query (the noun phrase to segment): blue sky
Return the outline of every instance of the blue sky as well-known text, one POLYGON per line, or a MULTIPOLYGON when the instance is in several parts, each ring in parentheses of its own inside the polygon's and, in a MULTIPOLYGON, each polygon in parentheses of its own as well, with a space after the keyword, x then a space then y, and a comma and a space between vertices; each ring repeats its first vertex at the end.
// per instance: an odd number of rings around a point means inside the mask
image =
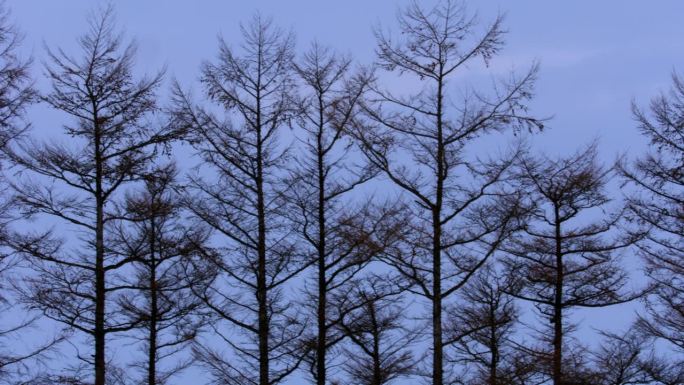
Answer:
MULTIPOLYGON (((482 0, 470 2, 470 9, 478 11, 481 21, 490 21, 499 13, 506 13, 507 44, 501 55, 492 62, 489 73, 504 75, 514 68, 525 70, 536 60, 542 65, 531 110, 539 116, 553 116, 545 132, 530 139, 534 147, 550 153, 568 153, 597 137, 606 161, 610 161, 622 152, 634 156, 648 147, 638 133, 630 112, 631 100, 643 106, 660 91, 668 89, 671 71, 678 69, 684 74, 684 2, 677 0, 642 1, 632 0, 582 0, 568 1, 520 0, 482 0)), ((204 60, 214 58, 217 51, 217 35, 221 35, 229 42, 239 43, 239 22, 248 19, 256 10, 273 17, 278 25, 295 30, 299 48, 305 48, 313 38, 351 55, 362 65, 373 61, 374 41, 371 28, 377 23, 392 29, 396 10, 407 1, 371 0, 322 1, 306 0, 264 0, 242 1, 119 0, 114 2, 120 26, 139 42, 138 69, 151 73, 163 66, 167 67, 167 80, 175 76, 183 85, 196 89, 199 64, 204 60)), ((85 30, 85 15, 100 2, 89 0, 17 0, 6 2, 13 12, 12 17, 25 35, 23 52, 34 57, 38 89, 46 90, 40 76, 45 44, 64 48, 68 52, 75 52, 75 38, 85 30)), ((611 327, 625 324, 633 311, 633 305, 616 309, 576 315, 585 320, 582 337, 589 339, 591 327, 611 327)), ((38 105, 30 111, 35 135, 52 136, 59 132, 64 116, 38 105)), ((472 79, 485 78, 481 68, 472 68, 472 79)), ((428 6, 435 1, 420 1, 428 6)), ((301 383, 293 377, 291 384, 301 383)))

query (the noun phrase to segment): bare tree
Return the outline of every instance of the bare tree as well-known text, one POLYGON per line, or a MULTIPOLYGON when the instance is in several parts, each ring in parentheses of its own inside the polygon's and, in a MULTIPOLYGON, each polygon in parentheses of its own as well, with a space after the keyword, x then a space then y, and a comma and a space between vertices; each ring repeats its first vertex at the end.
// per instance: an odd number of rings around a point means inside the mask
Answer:
POLYGON ((165 384, 173 376, 190 365, 190 359, 172 360, 192 342, 197 334, 201 324, 197 314, 202 302, 191 293, 192 285, 201 285, 211 276, 197 260, 197 246, 205 244, 208 233, 200 226, 192 226, 183 222, 180 197, 172 190, 177 173, 174 163, 152 169, 144 178, 145 186, 141 192, 129 194, 121 210, 127 221, 120 224, 112 236, 112 254, 118 254, 122 258, 134 258, 135 272, 129 272, 120 280, 134 290, 116 299, 121 310, 130 317, 132 323, 139 322, 141 327, 140 334, 134 337, 143 342, 146 359, 135 365, 145 373, 144 383, 150 385, 165 384))
MULTIPOLYGON (((0 366, 0 383, 18 381, 20 377, 30 376, 56 344, 62 340, 63 336, 57 336, 38 345, 17 346, 16 341, 34 331, 38 317, 32 314, 27 314, 22 319, 17 314, 18 307, 11 293, 10 275, 15 273, 19 261, 11 250, 5 250, 8 233, 7 227, 13 219, 11 191, 7 186, 4 174, 0 178, 0 244, 3 248, 0 252, 0 366), (7 320, 6 315, 11 316, 7 320)), ((37 101, 37 94, 33 88, 29 72, 30 60, 22 60, 17 53, 22 37, 10 20, 10 11, 3 2, 0 6, 0 152, 0 160, 6 160, 4 155, 10 141, 18 138, 29 126, 26 116, 26 108, 37 101)), ((6 164, 0 164, 3 169, 6 164)))
POLYGON ((358 306, 344 315, 338 325, 350 342, 344 350, 346 362, 344 368, 352 380, 351 384, 370 385, 391 384, 396 380, 413 374, 416 362, 410 350, 411 344, 415 341, 418 334, 406 327, 407 316, 401 295, 404 290, 400 285, 396 285, 391 278, 371 276, 363 280, 355 281, 352 294, 358 306))
POLYGON ((614 333, 602 332, 604 340, 597 350, 592 353, 592 368, 591 383, 598 385, 623 385, 652 384, 654 380, 653 376, 649 374, 647 369, 653 366, 652 348, 649 338, 641 333, 636 329, 631 329, 624 333, 614 333))
POLYGON ((653 384, 662 385, 679 385, 684 383, 684 368, 678 360, 666 359, 662 357, 652 356, 644 365, 644 370, 648 375, 650 380, 649 385, 653 384))
MULTIPOLYGON (((673 74, 674 86, 670 93, 662 95, 651 102, 650 113, 633 105, 633 111, 641 131, 651 142, 652 151, 631 165, 620 163, 619 168, 623 177, 638 189, 628 199, 629 211, 633 220, 647 229, 646 236, 637 246, 646 264, 646 273, 656 285, 656 289, 647 301, 647 316, 640 318, 639 325, 646 333, 665 341, 678 352, 684 353, 684 132, 684 122, 681 117, 684 112, 684 82, 673 74)), ((679 358, 679 365, 684 367, 684 359, 679 358)))
POLYGON ((369 101, 364 103, 365 121, 357 132, 363 151, 372 164, 378 168, 411 199, 412 205, 411 237, 406 240, 406 247, 400 255, 387 255, 388 259, 406 279, 414 284, 413 292, 427 300, 431 309, 432 367, 429 375, 434 385, 445 384, 443 314, 445 301, 462 287, 475 272, 494 252, 501 241, 516 227, 517 205, 511 190, 501 195, 503 180, 512 163, 512 156, 504 160, 475 160, 469 151, 477 138, 492 133, 499 133, 511 128, 541 128, 541 122, 526 115, 526 103, 530 98, 536 67, 520 78, 512 76, 510 82, 500 83, 490 95, 472 90, 459 105, 451 93, 449 81, 469 63, 481 57, 486 63, 498 52, 502 44, 501 18, 497 18, 479 37, 474 30, 477 23, 462 6, 452 1, 444 1, 431 10, 424 10, 415 2, 400 13, 398 22, 402 37, 399 41, 380 31, 376 32, 379 68, 416 80, 423 88, 411 95, 398 95, 372 84, 369 101))
POLYGON ((572 362, 582 356, 571 354, 564 342, 573 325, 568 321, 568 314, 572 309, 604 307, 630 301, 641 294, 630 292, 626 287, 629 277, 619 263, 622 249, 633 244, 637 237, 619 233, 618 224, 625 218, 623 209, 610 211, 610 198, 604 192, 612 171, 598 165, 596 146, 592 145, 566 158, 552 159, 545 157, 521 159, 522 182, 530 186, 527 198, 538 206, 531 214, 530 222, 523 231, 508 240, 503 248, 511 257, 504 261, 513 282, 511 292, 516 297, 533 303, 538 311, 542 325, 550 325, 550 331, 545 326, 541 334, 544 345, 540 360, 548 360, 550 364, 550 375, 555 385, 567 384, 573 376, 569 372, 580 368, 572 362), (599 216, 602 210, 607 213, 599 216))
POLYGON ((306 294, 304 306, 311 308, 316 320, 316 331, 308 338, 315 346, 309 359, 311 374, 318 385, 327 384, 328 361, 327 353, 345 337, 338 329, 339 320, 355 305, 349 296, 354 278, 374 256, 379 253, 393 236, 396 220, 391 220, 397 210, 375 209, 368 202, 356 203, 347 194, 375 176, 377 171, 354 154, 349 134, 350 124, 358 113, 358 102, 365 92, 366 77, 351 77, 351 59, 336 54, 315 42, 293 67, 302 82, 306 95, 301 101, 301 112, 299 123, 303 134, 300 138, 303 149, 295 160, 291 176, 293 187, 284 193, 293 208, 291 216, 297 231, 310 250, 307 258, 313 262, 315 268, 313 290, 305 287, 306 294))
POLYGON ((28 123, 25 118, 26 108, 37 100, 37 95, 33 87, 29 72, 30 60, 24 60, 18 55, 17 51, 22 40, 22 36, 10 21, 10 13, 5 4, 1 2, 0 7, 0 148, 4 149, 11 140, 16 138, 28 128, 28 123))
POLYGON ((45 366, 54 352, 54 348, 65 339, 65 335, 59 334, 39 344, 29 344, 18 346, 17 341, 25 341, 27 335, 36 331, 38 317, 28 313, 24 318, 17 322, 17 307, 11 302, 0 298, 0 310, 1 314, 13 315, 14 321, 5 325, 4 321, 0 333, 0 384, 19 384, 29 380, 41 372, 40 368, 45 366))
POLYGON ((112 8, 108 8, 89 19, 89 31, 78 39, 81 55, 71 56, 61 50, 47 52, 51 62, 45 71, 52 84, 52 90, 42 99, 49 105, 74 119, 63 127, 70 144, 25 140, 16 145, 10 154, 11 158, 23 171, 12 187, 26 216, 51 217, 59 223, 76 229, 67 242, 67 233, 36 229, 11 236, 10 243, 15 250, 30 257, 35 273, 26 279, 25 298, 32 308, 41 310, 44 315, 83 333, 93 340, 93 355, 78 357, 93 367, 95 385, 104 385, 107 377, 106 338, 109 334, 130 329, 134 323, 118 316, 118 307, 114 300, 125 288, 116 283, 116 273, 134 258, 112 254, 106 238, 118 218, 110 210, 123 186, 139 179, 140 174, 157 154, 157 147, 179 136, 178 132, 151 122, 151 116, 156 110, 156 90, 161 80, 161 74, 136 80, 133 75, 134 44, 124 45, 121 35, 115 32, 112 8))
POLYGON ((203 249, 203 254, 220 274, 209 285, 195 290, 217 318, 240 330, 245 338, 236 337, 232 329, 221 329, 222 322, 213 323, 215 334, 235 351, 227 358, 207 344, 197 345, 197 356, 210 370, 216 382, 231 384, 250 384, 269 385, 279 383, 301 364, 303 347, 299 338, 304 328, 293 318, 283 291, 289 281, 307 266, 305 258, 296 250, 292 235, 293 229, 286 219, 283 192, 289 188, 281 171, 287 163, 289 144, 280 140, 279 131, 286 126, 298 111, 292 70, 293 36, 273 26, 271 21, 256 15, 249 24, 241 26, 243 40, 238 53, 221 40, 218 60, 214 63, 205 63, 202 70, 202 80, 208 100, 216 104, 212 110, 194 105, 188 95, 176 89, 176 124, 190 128, 192 142, 204 162, 205 178, 198 173, 190 178, 187 188, 189 209, 198 220, 213 228, 217 235, 215 247, 203 249), (215 109, 225 110, 225 119, 220 118, 215 109))
POLYGON ((450 362, 463 368, 462 383, 473 385, 489 385, 530 384, 535 383, 535 366, 532 359, 518 349, 518 343, 514 341, 517 325, 519 321, 519 311, 512 296, 506 292, 506 280, 498 273, 492 265, 488 264, 480 270, 474 278, 464 287, 459 296, 459 302, 446 311, 447 316, 445 329, 446 343, 454 346, 454 353, 446 356, 450 362))

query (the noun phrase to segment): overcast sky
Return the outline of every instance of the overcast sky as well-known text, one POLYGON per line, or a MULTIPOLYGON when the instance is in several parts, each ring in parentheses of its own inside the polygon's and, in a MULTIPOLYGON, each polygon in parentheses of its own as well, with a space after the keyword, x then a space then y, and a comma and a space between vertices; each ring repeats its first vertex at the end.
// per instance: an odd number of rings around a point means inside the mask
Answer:
MULTIPOLYGON (((648 146, 638 133, 630 113, 631 100, 643 106, 660 91, 668 89, 671 72, 678 69, 684 74, 684 2, 680 0, 639 1, 635 0, 584 0, 562 1, 534 0, 482 0, 470 2, 470 8, 478 12, 483 22, 491 21, 498 13, 506 13, 507 44, 501 55, 493 61, 489 70, 495 75, 502 75, 515 68, 525 70, 536 60, 542 65, 532 111, 539 116, 552 116, 547 131, 531 140, 535 147, 551 153, 568 152, 596 138, 607 160, 611 160, 619 153, 637 154, 648 146)), ((397 8, 407 1, 371 0, 326 1, 322 0, 254 0, 250 1, 208 0, 114 0, 120 27, 137 40, 139 48, 138 62, 140 70, 152 72, 166 65, 169 77, 178 78, 185 86, 197 89, 198 68, 201 61, 215 58, 217 51, 217 36, 221 35, 229 42, 239 43, 239 22, 246 20, 256 11, 272 17, 281 26, 295 31, 299 48, 305 48, 314 39, 351 55, 362 65, 373 62, 374 41, 371 26, 379 24, 392 29, 397 8)), ((44 56, 43 43, 75 53, 75 38, 86 30, 85 15, 100 2, 91 0, 11 0, 6 2, 12 10, 12 17, 25 35, 23 50, 35 58, 34 70, 39 77, 44 56)), ((36 135, 57 133, 64 116, 39 106, 32 111, 31 118, 36 135)), ((600 317, 580 315, 585 321, 585 328, 623 325, 633 311, 630 306, 620 310, 606 311, 600 317)), ((44 89, 45 83, 38 78, 37 87, 44 89)), ((427 6, 435 1, 420 1, 427 6)), ((302 383, 293 378, 291 384, 302 383)))

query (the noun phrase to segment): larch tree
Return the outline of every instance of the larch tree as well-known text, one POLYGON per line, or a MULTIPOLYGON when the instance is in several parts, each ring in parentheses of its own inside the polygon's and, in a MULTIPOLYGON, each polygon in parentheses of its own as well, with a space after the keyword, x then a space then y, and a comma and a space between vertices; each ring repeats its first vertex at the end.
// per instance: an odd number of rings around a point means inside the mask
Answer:
POLYGON ((350 192, 376 175, 377 171, 354 152, 353 142, 350 137, 351 124, 359 111, 359 101, 365 90, 366 78, 352 75, 351 60, 334 53, 316 42, 293 66, 301 82, 304 96, 300 102, 301 114, 298 120, 301 131, 300 139, 302 150, 294 160, 290 176, 292 188, 284 193, 292 208, 291 218, 300 237, 308 246, 307 259, 312 262, 314 270, 313 277, 305 286, 304 307, 310 308, 316 324, 315 330, 305 336, 313 346, 307 359, 313 379, 319 385, 328 384, 329 352, 345 337, 338 327, 342 317, 357 305, 351 297, 351 285, 358 273, 395 238, 396 216, 398 209, 389 207, 373 207, 370 202, 359 202, 350 197, 350 192))
POLYGON ((289 158, 288 149, 290 144, 281 138, 280 131, 288 126, 298 111, 292 68, 293 52, 293 36, 274 26, 271 20, 257 15, 247 24, 241 26, 243 40, 238 51, 221 41, 217 61, 203 64, 201 80, 210 106, 203 107, 192 102, 190 96, 176 88, 175 123, 190 130, 191 142, 203 162, 198 172, 191 175, 186 187, 188 208, 196 219, 213 229, 215 233, 210 247, 201 249, 204 257, 211 262, 218 275, 209 284, 193 289, 218 320, 212 323, 214 334, 231 348, 233 354, 226 356, 209 344, 197 344, 195 352, 217 381, 229 384, 249 384, 270 385, 278 383, 298 368, 303 359, 304 345, 300 339, 303 329, 301 322, 295 319, 284 291, 289 281, 307 267, 308 261, 297 250, 291 223, 287 219, 285 193, 289 188, 284 170, 289 158))
POLYGON ((0 129, 0 146, 4 149, 11 140, 15 139, 21 134, 25 132, 29 125, 26 116, 26 108, 37 101, 37 94, 33 86, 29 72, 30 60, 22 59, 17 52, 22 41, 22 35, 11 22, 9 9, 4 4, 0 9, 0 129))
MULTIPOLYGON (((631 219, 647 229, 646 236, 637 245, 646 265, 646 273, 657 286, 647 301, 647 314, 639 319, 639 325, 646 333, 663 341, 680 353, 684 353, 684 80, 673 74, 673 88, 669 94, 664 94, 652 100, 649 110, 645 111, 634 104, 633 111, 641 132, 651 143, 650 152, 631 164, 619 163, 619 168, 624 179, 637 189, 627 198, 631 219)), ((684 366, 684 360, 680 358, 673 365, 684 366)))
POLYGON ((684 367, 677 362, 672 360, 664 360, 660 357, 654 356, 644 364, 644 370, 650 380, 647 385, 655 384, 660 385, 678 385, 684 383, 684 367))
POLYGON ((443 327, 445 305, 495 251, 497 247, 519 224, 517 218, 520 210, 514 190, 503 192, 506 176, 512 165, 513 154, 496 160, 473 157, 472 149, 481 137, 504 132, 508 130, 541 128, 542 123, 527 115, 526 103, 531 98, 536 66, 520 77, 512 75, 508 81, 498 83, 492 93, 468 90, 462 100, 457 100, 453 79, 479 58, 487 63, 498 53, 502 45, 501 17, 479 34, 475 30, 476 22, 461 5, 453 1, 445 1, 426 11, 416 1, 401 12, 398 19, 401 36, 398 40, 377 30, 377 67, 419 86, 413 94, 397 94, 380 86, 377 81, 370 85, 368 100, 363 103, 365 118, 358 123, 357 137, 368 160, 402 191, 409 200, 412 220, 404 225, 411 228, 402 252, 393 255, 386 254, 386 260, 413 285, 413 292, 427 301, 430 309, 431 367, 426 373, 434 385, 442 385, 451 381, 445 373, 445 337, 443 327))
POLYGON ((203 303, 192 293, 191 287, 204 284, 212 275, 199 260, 198 248, 206 243, 208 233, 203 227, 184 222, 181 197, 174 191, 177 175, 175 164, 170 163, 152 169, 143 177, 144 187, 135 192, 129 192, 119 211, 125 220, 121 222, 111 236, 111 254, 118 254, 122 258, 134 258, 132 265, 134 270, 121 277, 121 281, 133 289, 116 299, 123 314, 129 317, 132 323, 139 323, 139 329, 131 337, 141 342, 145 359, 132 365, 145 373, 141 382, 150 385, 160 385, 168 383, 169 379, 188 367, 193 361, 188 357, 179 357, 195 338, 200 329, 202 321, 199 315, 203 303))
POLYGON ((459 300, 452 308, 447 310, 445 333, 449 344, 454 346, 453 353, 447 356, 450 363, 463 369, 464 384, 475 385, 487 385, 534 384, 536 375, 533 360, 520 350, 516 341, 516 334, 520 320, 519 308, 514 302, 514 297, 507 292, 506 281, 491 263, 480 269, 474 278, 464 287, 459 296, 459 300))
MULTIPOLYGON (((14 253, 5 247, 8 233, 8 227, 14 219, 11 191, 3 174, 0 178, 0 248, 0 287, 0 335, 0 381, 18 381, 22 375, 30 375, 38 360, 43 358, 62 338, 57 337, 40 345, 16 346, 15 340, 31 333, 37 319, 36 315, 28 315, 19 321, 7 319, 3 316, 16 314, 19 308, 12 294, 10 279, 20 261, 14 253)), ((0 7, 0 162, 0 168, 6 171, 11 164, 6 164, 5 152, 11 141, 18 139, 29 127, 25 110, 37 101, 37 94, 33 87, 32 80, 29 73, 30 60, 24 60, 17 54, 23 37, 10 21, 11 13, 3 3, 0 7)))
POLYGON ((503 260, 511 281, 509 290, 515 297, 535 304, 539 317, 541 346, 538 353, 541 361, 548 362, 548 375, 555 385, 569 384, 571 379, 578 378, 585 369, 580 363, 581 356, 570 353, 571 346, 566 341, 574 327, 568 316, 573 309, 605 307, 630 301, 641 295, 627 287, 629 276, 620 263, 622 252, 636 241, 638 235, 627 234, 619 227, 624 218, 624 209, 612 207, 606 188, 612 169, 603 168, 599 163, 596 147, 592 145, 569 156, 556 159, 545 157, 522 157, 520 162, 521 184, 529 186, 526 197, 535 207, 524 230, 507 240, 502 248, 511 257, 503 260))
POLYGON ((73 119, 63 126, 67 144, 62 137, 51 141, 24 140, 14 145, 10 154, 11 160, 20 168, 21 176, 13 181, 13 191, 24 215, 52 221, 73 231, 68 238, 65 232, 33 226, 31 230, 14 232, 9 239, 14 250, 28 257, 35 272, 27 277, 24 287, 24 298, 31 308, 41 310, 44 315, 86 335, 93 343, 88 345, 93 353, 77 357, 92 368, 92 378, 95 385, 104 385, 107 380, 106 340, 110 334, 130 329, 136 322, 120 317, 116 298, 127 289, 116 280, 117 272, 125 268, 133 258, 112 254, 106 239, 119 218, 110 211, 126 185, 137 180, 157 155, 159 147, 180 136, 179 132, 154 121, 152 117, 157 110, 156 93, 162 74, 136 79, 133 74, 135 44, 125 44, 122 36, 115 31, 112 9, 108 8, 89 18, 89 31, 77 40, 81 53, 73 56, 61 50, 48 51, 49 62, 46 66, 46 74, 52 85, 50 92, 42 98, 45 103, 73 119))
POLYGON ((362 280, 354 281, 350 294, 357 306, 344 314, 337 326, 347 339, 343 352, 346 361, 343 368, 349 377, 349 384, 372 385, 389 385, 399 379, 408 377, 415 374, 416 360, 411 351, 411 347, 419 334, 407 327, 408 315, 405 310, 405 302, 401 296, 406 290, 391 277, 369 276, 362 280))
POLYGON ((636 328, 632 328, 623 333, 616 333, 602 332, 603 341, 597 349, 591 353, 591 373, 589 379, 591 384, 602 385, 651 385, 656 380, 649 372, 653 365, 655 357, 651 354, 652 348, 649 336, 643 334, 636 328))

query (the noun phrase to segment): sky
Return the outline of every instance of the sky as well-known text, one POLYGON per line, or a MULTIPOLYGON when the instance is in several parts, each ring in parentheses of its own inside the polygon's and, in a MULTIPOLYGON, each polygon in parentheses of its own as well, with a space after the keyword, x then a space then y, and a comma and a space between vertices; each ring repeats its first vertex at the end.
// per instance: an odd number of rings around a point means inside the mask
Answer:
MULTIPOLYGON (((523 71, 536 61, 542 66, 531 110, 536 116, 551 117, 544 132, 529 139, 533 147, 551 154, 568 153, 593 140, 597 140, 606 163, 621 154, 634 157, 649 147, 638 132, 630 111, 631 102, 646 107, 650 99, 669 87, 671 73, 676 70, 684 73, 684 25, 681 21, 684 5, 680 0, 641 1, 635 0, 586 0, 564 1, 532 0, 481 0, 469 2, 469 9, 477 11, 482 22, 491 21, 498 14, 505 14, 506 45, 500 56, 494 59, 486 72, 473 67, 473 77, 504 76, 512 69, 523 71)), ((370 64, 374 58, 373 26, 377 24, 392 30, 397 9, 408 1, 374 0, 319 1, 309 0, 256 0, 248 1, 226 0, 121 0, 113 2, 121 28, 138 42, 138 69, 150 73, 166 66, 168 79, 177 78, 185 87, 197 90, 198 67, 202 61, 214 59, 217 53, 217 37, 222 36, 229 43, 239 44, 239 23, 258 11, 273 18, 279 26, 295 31, 299 52, 314 39, 352 56, 359 64, 370 64)), ((8 0, 7 4, 12 11, 12 18, 25 36, 22 52, 33 57, 38 89, 47 90, 41 76, 46 46, 58 46, 69 52, 75 52, 76 37, 86 30, 85 16, 101 2, 90 0, 8 0)), ((630 318, 636 306, 629 305, 599 313, 581 313, 576 316, 583 320, 582 337, 590 339, 592 328, 624 327, 630 318)), ((49 137, 58 134, 65 117, 42 106, 35 106, 30 114, 34 135, 49 137)), ((294 377, 288 384, 301 383, 294 377)), ((436 1, 420 1, 428 6, 436 1)), ((188 154, 174 154, 179 158, 188 154)))

